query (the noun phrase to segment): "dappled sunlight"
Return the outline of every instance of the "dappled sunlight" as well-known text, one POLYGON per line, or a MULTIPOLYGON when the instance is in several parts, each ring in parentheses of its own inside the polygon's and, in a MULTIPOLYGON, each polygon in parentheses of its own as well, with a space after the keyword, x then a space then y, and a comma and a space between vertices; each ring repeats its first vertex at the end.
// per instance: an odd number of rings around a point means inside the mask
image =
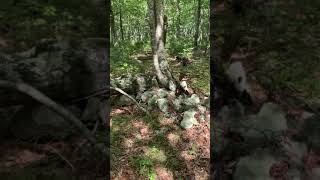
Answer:
POLYGON ((206 171, 206 169, 199 167, 194 167, 194 170, 193 171, 195 175, 195 179, 198 180, 207 180, 209 179, 209 175, 206 171))
POLYGON ((174 124, 174 120, 169 118, 159 118, 159 122, 161 126, 170 126, 174 124))
POLYGON ((116 109, 110 113, 112 114, 110 115, 114 115, 121 114, 125 113, 125 110, 121 109, 116 109))
POLYGON ((183 130, 177 125, 177 121, 170 118, 166 118, 162 113, 156 113, 155 117, 146 118, 130 115, 122 115, 125 120, 121 120, 121 116, 117 116, 117 126, 119 127, 125 125, 123 128, 130 128, 125 131, 121 130, 121 128, 116 131, 113 130, 113 133, 121 134, 116 141, 121 141, 120 146, 112 147, 115 151, 113 154, 114 158, 120 160, 114 165, 116 166, 113 170, 113 177, 117 177, 120 179, 140 179, 142 174, 142 173, 148 177, 154 176, 161 179, 172 179, 183 174, 192 172, 198 179, 208 177, 208 173, 205 172, 208 165, 209 153, 209 136, 208 121, 207 120, 194 127, 187 130, 183 130), (199 166, 197 169, 194 167, 199 166))
POLYGON ((181 158, 186 161, 190 161, 196 159, 197 157, 197 155, 193 153, 189 152, 191 151, 184 150, 186 151, 181 151, 180 154, 180 158, 181 158))
POLYGON ((135 142, 133 138, 126 138, 125 140, 124 138, 123 145, 125 148, 132 148, 133 147, 135 142))
POLYGON ((140 140, 151 140, 153 136, 154 133, 152 129, 145 123, 143 121, 135 120, 132 124, 134 128, 138 129, 137 130, 134 134, 135 137, 140 140))
POLYGON ((204 121, 206 122, 202 122, 200 126, 197 126, 189 129, 185 131, 183 131, 182 136, 192 142, 194 142, 200 147, 202 147, 198 150, 201 151, 198 153, 203 154, 209 156, 210 152, 210 129, 208 126, 209 121, 204 121))
POLYGON ((114 108, 116 109, 112 108, 112 110, 110 114, 110 116, 113 116, 121 114, 125 114, 128 110, 127 110, 123 108, 114 108))
POLYGON ((166 156, 164 151, 160 149, 159 149, 156 147, 146 147, 142 148, 145 155, 151 159, 155 161, 162 162, 166 162, 167 158, 167 156, 166 156))
POLYGON ((146 126, 144 122, 142 121, 134 120, 132 123, 133 127, 137 128, 141 128, 145 126, 146 126))
POLYGON ((174 179, 172 171, 171 171, 168 169, 164 167, 158 165, 158 166, 155 167, 155 169, 157 176, 158 179, 167 180, 172 180, 174 179))
POLYGON ((140 129, 141 139, 144 140, 151 140, 153 133, 152 129, 151 129, 148 127, 144 127, 140 129))
POLYGON ((172 133, 168 133, 166 137, 168 141, 171 146, 176 147, 178 144, 179 143, 181 142, 181 137, 179 135, 172 133))

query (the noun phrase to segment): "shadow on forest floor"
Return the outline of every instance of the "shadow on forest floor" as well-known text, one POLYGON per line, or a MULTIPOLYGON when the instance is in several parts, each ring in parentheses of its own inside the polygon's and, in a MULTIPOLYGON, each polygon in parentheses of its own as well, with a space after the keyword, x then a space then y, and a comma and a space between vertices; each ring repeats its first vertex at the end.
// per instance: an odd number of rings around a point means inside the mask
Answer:
MULTIPOLYGON (((106 164, 107 158, 101 157, 97 151, 91 148, 89 144, 84 144, 85 138, 73 137, 67 140, 51 141, 43 143, 39 142, 27 142, 11 139, 1 143, 0 154, 1 154, 0 161, 0 179, 12 179, 16 180, 23 179, 28 179, 32 180, 34 179, 71 180, 85 180, 94 178, 104 180, 107 174, 105 166, 106 164)), ((96 132, 104 137, 105 132, 96 132)))
POLYGON ((163 179, 177 179, 181 178, 186 179, 193 177, 197 179, 208 179, 209 165, 209 147, 210 137, 209 122, 206 121, 197 126, 187 130, 180 129, 178 122, 164 117, 161 113, 156 112, 152 112, 152 118, 145 117, 138 112, 132 107, 114 107, 111 116, 111 152, 112 156, 111 160, 112 174, 112 179, 136 179, 145 178, 153 179, 157 176, 163 179))

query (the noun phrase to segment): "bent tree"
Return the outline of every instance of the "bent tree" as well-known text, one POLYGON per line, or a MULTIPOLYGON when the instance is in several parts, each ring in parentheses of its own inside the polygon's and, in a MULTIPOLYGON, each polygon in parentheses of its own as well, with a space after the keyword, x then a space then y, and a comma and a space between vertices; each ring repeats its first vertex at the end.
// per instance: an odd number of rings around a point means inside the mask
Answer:
POLYGON ((157 77, 159 81, 162 86, 173 91, 177 90, 176 89, 177 82, 174 78, 171 72, 167 61, 165 55, 164 39, 165 34, 164 27, 165 29, 164 16, 164 1, 162 0, 148 0, 149 17, 151 34, 151 40, 153 55, 153 62, 156 72, 157 77))

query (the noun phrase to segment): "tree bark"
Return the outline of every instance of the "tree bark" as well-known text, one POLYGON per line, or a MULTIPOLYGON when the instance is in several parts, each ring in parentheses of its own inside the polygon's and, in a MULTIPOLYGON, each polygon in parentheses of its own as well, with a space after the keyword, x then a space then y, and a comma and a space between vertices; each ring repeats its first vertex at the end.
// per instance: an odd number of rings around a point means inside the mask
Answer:
POLYGON ((181 25, 180 12, 181 11, 180 8, 180 0, 177 0, 176 3, 177 16, 176 29, 176 37, 178 40, 181 36, 181 32, 180 25, 181 25))
MULTIPOLYGON (((177 84, 173 77, 169 68, 169 66, 165 56, 164 39, 163 34, 164 36, 164 1, 162 0, 148 0, 149 11, 149 15, 151 34, 151 40, 153 52, 153 59, 154 65, 156 72, 157 77, 161 85, 166 88, 170 89, 170 88, 170 84, 174 84, 174 87, 177 84)), ((175 88, 171 88, 173 90, 175 90, 175 88)))
POLYGON ((122 42, 124 40, 124 36, 123 21, 122 15, 123 16, 121 5, 120 7, 119 17, 120 19, 119 20, 120 24, 120 28, 121 38, 122 42))
POLYGON ((164 24, 163 31, 163 35, 164 47, 166 45, 167 33, 168 24, 168 20, 166 15, 164 15, 164 24))
POLYGON ((113 45, 116 41, 116 35, 115 26, 115 22, 113 10, 110 10, 111 25, 111 29, 112 41, 113 45))
POLYGON ((194 48, 197 49, 198 49, 199 32, 200 28, 201 11, 201 7, 202 3, 201 0, 197 0, 198 4, 197 7, 197 11, 195 21, 195 28, 194 43, 194 48))

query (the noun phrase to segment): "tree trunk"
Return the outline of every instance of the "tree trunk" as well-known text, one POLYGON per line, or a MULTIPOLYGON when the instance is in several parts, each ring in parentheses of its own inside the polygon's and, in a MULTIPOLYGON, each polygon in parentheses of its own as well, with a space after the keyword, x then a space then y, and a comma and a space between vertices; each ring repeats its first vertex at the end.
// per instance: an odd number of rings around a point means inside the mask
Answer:
POLYGON ((181 25, 180 12, 181 11, 180 8, 180 0, 177 0, 176 5, 177 15, 176 30, 176 37, 178 40, 181 36, 181 32, 180 25, 181 25))
MULTIPOLYGON (((153 59, 154 65, 156 72, 157 77, 160 83, 163 87, 168 88, 170 83, 176 85, 175 81, 169 69, 169 66, 165 56, 164 41, 164 28, 163 30, 164 24, 164 9, 163 4, 164 4, 163 0, 148 0, 149 12, 150 23, 151 35, 151 40, 153 52, 153 59)), ((175 87, 170 89, 175 90, 175 87)))
POLYGON ((196 16, 195 21, 195 28, 194 43, 194 48, 197 49, 198 49, 199 32, 200 27, 201 11, 201 4, 202 4, 201 0, 197 0, 198 3, 196 16))
POLYGON ((153 2, 152 0, 148 0, 148 9, 149 7, 148 14, 148 19, 150 30, 150 34, 151 44, 152 54, 155 54, 156 53, 155 46, 156 43, 155 42, 156 38, 154 38, 155 25, 154 14, 153 2))
POLYGON ((167 33, 168 23, 167 17, 165 14, 164 16, 164 24, 163 31, 163 35, 164 47, 166 44, 167 33))
POLYGON ((120 28, 121 38, 122 42, 124 39, 124 34, 123 25, 123 21, 122 14, 123 16, 122 11, 121 5, 120 7, 119 17, 120 19, 119 20, 120 24, 120 28))
POLYGON ((112 43, 113 45, 116 41, 116 37, 115 24, 114 14, 112 10, 111 10, 110 14, 111 22, 111 31, 112 39, 112 43))

